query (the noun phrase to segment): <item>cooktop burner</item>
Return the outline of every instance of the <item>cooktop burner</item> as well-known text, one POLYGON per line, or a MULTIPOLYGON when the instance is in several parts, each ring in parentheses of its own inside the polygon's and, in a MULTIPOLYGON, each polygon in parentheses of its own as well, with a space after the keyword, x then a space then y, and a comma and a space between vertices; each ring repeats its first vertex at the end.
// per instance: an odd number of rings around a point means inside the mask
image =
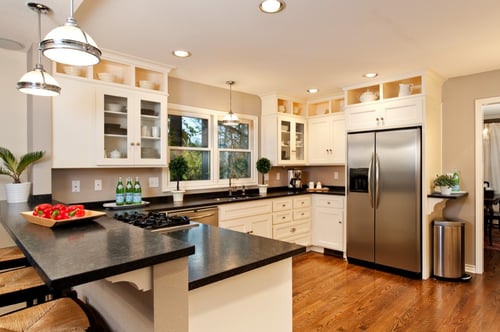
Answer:
POLYGON ((132 213, 125 212, 121 213, 115 213, 115 219, 137 226, 147 229, 157 229, 177 226, 190 224, 190 219, 186 216, 169 216, 164 212, 156 212, 140 213, 136 211, 132 213))

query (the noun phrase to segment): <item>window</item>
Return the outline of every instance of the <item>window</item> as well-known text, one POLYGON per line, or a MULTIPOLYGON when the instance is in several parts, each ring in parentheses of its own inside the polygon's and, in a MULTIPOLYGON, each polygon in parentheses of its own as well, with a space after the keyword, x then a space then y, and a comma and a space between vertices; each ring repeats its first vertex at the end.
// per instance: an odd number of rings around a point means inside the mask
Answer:
MULTIPOLYGON (((181 184, 184 189, 201 189, 227 186, 230 178, 233 182, 248 185, 257 183, 256 171, 253 166, 256 159, 257 135, 257 116, 239 115, 240 124, 233 126, 223 126, 221 119, 225 113, 216 111, 180 105, 169 104, 168 117, 168 152, 169 160, 179 155, 183 155, 187 161, 189 170, 181 184)), ((167 168, 164 173, 163 190, 170 190, 175 184, 175 180, 170 178, 167 168)))

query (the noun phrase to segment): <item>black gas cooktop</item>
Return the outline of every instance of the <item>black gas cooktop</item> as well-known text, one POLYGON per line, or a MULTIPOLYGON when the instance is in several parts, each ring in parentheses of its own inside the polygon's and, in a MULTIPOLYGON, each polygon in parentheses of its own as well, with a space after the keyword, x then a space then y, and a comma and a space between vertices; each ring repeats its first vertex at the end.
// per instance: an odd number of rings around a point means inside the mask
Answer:
POLYGON ((115 219, 119 220, 126 223, 147 229, 158 229, 190 224, 190 219, 186 216, 167 216, 167 213, 163 212, 154 212, 142 213, 135 211, 130 213, 128 212, 119 212, 115 213, 115 219))

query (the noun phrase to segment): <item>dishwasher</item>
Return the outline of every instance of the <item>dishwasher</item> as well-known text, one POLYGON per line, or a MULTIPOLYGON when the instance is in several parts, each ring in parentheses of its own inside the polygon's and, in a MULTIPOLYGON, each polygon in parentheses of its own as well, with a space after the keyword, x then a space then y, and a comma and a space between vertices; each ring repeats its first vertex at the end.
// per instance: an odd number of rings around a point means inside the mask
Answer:
POLYGON ((214 226, 218 226, 218 206, 209 206, 207 207, 203 207, 187 209, 177 210, 173 210, 165 211, 168 216, 185 216, 189 218, 192 222, 196 222, 210 225, 214 226))

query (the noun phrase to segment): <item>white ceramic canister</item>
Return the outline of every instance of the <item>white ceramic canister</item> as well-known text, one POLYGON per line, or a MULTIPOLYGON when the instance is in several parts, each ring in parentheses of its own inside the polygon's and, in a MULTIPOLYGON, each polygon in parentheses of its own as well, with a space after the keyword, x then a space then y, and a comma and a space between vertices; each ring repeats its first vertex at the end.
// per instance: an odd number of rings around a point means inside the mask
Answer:
POLYGON ((399 84, 399 92, 398 96, 400 97, 403 96, 407 96, 411 94, 412 93, 413 85, 414 84, 405 84, 401 83, 403 84, 399 84))

